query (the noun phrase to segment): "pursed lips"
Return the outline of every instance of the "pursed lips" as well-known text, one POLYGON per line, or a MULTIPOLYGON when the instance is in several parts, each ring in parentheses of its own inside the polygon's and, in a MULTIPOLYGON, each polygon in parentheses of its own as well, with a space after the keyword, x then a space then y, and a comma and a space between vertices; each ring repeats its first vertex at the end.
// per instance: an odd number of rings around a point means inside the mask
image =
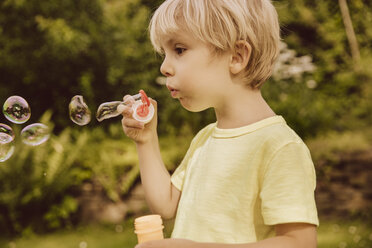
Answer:
POLYGON ((179 91, 176 89, 168 85, 167 86, 167 87, 170 92, 172 97, 175 98, 177 97, 179 91))

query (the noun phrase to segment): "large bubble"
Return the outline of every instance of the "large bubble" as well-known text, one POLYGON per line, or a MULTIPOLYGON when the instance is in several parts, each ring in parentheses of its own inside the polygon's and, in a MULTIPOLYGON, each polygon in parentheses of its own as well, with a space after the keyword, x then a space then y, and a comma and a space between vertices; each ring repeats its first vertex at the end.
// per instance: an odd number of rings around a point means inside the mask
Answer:
POLYGON ((0 162, 3 162, 7 160, 13 155, 14 151, 14 137, 6 133, 2 132, 0 132, 0 162))
POLYGON ((30 118, 31 114, 31 110, 26 100, 23 98, 19 96, 10 96, 5 102, 3 106, 3 112, 6 118, 10 121, 17 124, 21 124, 26 122, 30 118))
POLYGON ((39 145, 45 142, 49 139, 50 135, 50 132, 49 127, 41 123, 35 123, 30 125, 29 125, 22 129, 21 134, 21 136, 22 142, 28 145, 35 146, 39 145))
POLYGON ((1 123, 0 124, 0 133, 4 133, 7 134, 12 137, 13 140, 15 137, 15 135, 13 129, 9 126, 5 124, 1 123))
POLYGON ((120 101, 114 101, 110 102, 102 103, 99 107, 97 111, 96 116, 97 120, 101 122, 102 120, 110 118, 115 117, 121 114, 117 111, 117 107, 123 103, 120 101))
POLYGON ((82 126, 87 124, 90 122, 91 118, 91 113, 87 105, 84 101, 83 97, 81 95, 77 95, 72 98, 70 103, 69 106, 69 111, 70 119, 75 123, 82 126))
POLYGON ((118 106, 121 104, 126 105, 131 103, 132 105, 136 100, 141 99, 141 94, 137 94, 135 95, 130 96, 124 101, 114 101, 102 103, 98 108, 96 115, 96 119, 101 122, 102 120, 110 118, 115 117, 121 114, 122 113, 118 111, 118 106))

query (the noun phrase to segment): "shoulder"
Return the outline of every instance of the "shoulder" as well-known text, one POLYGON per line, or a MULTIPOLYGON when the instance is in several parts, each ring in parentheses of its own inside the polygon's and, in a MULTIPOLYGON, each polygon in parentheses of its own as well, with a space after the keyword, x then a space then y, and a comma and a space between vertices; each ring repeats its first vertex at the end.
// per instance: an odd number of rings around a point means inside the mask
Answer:
POLYGON ((200 130, 194 137, 192 141, 192 143, 194 143, 205 140, 209 137, 210 137, 214 130, 216 126, 216 123, 211 123, 200 130))
POLYGON ((261 137, 264 144, 271 147, 275 150, 279 149, 289 144, 297 144, 301 146, 306 146, 305 144, 298 134, 289 126, 287 124, 284 119, 282 117, 282 121, 278 122, 273 125, 271 125, 261 129, 257 134, 260 138, 261 137))
POLYGON ((264 161, 263 162, 265 168, 275 159, 273 158, 281 157, 288 160, 289 157, 294 158, 299 161, 301 160, 312 161, 310 152, 308 148, 304 142, 296 132, 292 128, 288 126, 284 119, 282 121, 258 130, 256 138, 260 145, 260 154, 264 161))

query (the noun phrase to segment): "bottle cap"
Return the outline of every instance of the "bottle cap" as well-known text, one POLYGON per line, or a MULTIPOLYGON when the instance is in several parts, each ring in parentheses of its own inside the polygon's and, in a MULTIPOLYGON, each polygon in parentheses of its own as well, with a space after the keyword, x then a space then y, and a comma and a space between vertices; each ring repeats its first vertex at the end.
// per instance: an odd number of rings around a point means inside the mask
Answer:
POLYGON ((137 101, 132 105, 133 113, 133 118, 146 124, 146 123, 150 122, 154 115, 155 109, 154 111, 154 107, 151 103, 149 104, 151 105, 147 106, 141 101, 137 101))

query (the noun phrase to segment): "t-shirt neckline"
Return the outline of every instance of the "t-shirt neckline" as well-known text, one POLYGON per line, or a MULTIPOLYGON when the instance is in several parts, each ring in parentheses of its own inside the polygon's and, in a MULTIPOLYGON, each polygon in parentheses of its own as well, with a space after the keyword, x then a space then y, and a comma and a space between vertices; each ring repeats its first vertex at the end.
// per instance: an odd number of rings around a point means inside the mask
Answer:
POLYGON ((213 129, 212 136, 216 138, 228 138, 240 136, 245 134, 250 133, 262 128, 275 124, 281 123, 285 123, 285 121, 283 117, 279 115, 269 117, 251 124, 244 126, 236 128, 225 129, 219 128, 217 126, 217 121, 215 124, 213 129))

